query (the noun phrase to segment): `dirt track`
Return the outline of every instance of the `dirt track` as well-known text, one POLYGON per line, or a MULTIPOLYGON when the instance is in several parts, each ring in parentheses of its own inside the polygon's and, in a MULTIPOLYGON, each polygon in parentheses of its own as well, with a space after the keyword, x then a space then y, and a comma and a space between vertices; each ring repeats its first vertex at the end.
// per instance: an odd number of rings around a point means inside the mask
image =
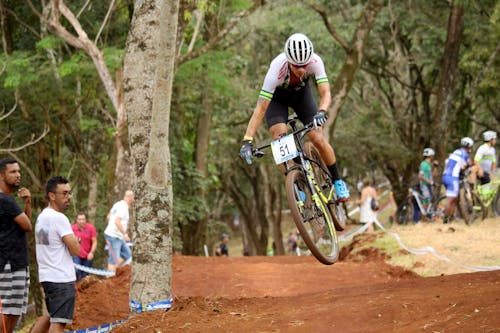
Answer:
MULTIPOLYGON (((377 250, 372 249, 365 252, 365 260, 356 261, 348 255, 340 262, 332 266, 324 266, 311 257, 295 257, 291 256, 269 257, 209 258, 175 256, 173 263, 173 283, 174 305, 171 310, 140 314, 114 329, 113 333, 130 332, 371 332, 500 332, 500 271, 462 274, 423 278, 397 267, 386 265, 377 250)), ((128 316, 128 296, 130 269, 126 268, 113 278, 100 280, 94 278, 79 284, 73 329, 90 327, 123 319, 128 316)))

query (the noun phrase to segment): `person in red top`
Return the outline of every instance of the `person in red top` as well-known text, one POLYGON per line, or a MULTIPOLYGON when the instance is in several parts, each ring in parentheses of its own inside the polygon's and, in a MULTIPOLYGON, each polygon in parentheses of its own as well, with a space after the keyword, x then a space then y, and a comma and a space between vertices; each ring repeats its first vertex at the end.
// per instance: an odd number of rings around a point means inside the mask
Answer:
MULTIPOLYGON (((83 266, 92 267, 94 256, 95 251, 97 247, 97 235, 95 227, 87 221, 86 214, 82 213, 78 213, 76 219, 76 223, 72 225, 73 231, 80 243, 80 252, 79 256, 73 256, 73 262, 83 266)), ((76 277, 77 281, 83 278, 89 274, 76 268, 76 277)))

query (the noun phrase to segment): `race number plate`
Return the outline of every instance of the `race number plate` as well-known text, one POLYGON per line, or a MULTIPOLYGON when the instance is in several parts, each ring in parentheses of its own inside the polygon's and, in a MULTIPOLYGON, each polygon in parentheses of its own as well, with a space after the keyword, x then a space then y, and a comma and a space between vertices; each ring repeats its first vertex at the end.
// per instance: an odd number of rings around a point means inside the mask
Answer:
POLYGON ((291 134, 282 137, 278 140, 272 142, 271 147, 272 151, 276 164, 280 164, 285 162, 298 156, 299 154, 296 147, 293 135, 291 134))

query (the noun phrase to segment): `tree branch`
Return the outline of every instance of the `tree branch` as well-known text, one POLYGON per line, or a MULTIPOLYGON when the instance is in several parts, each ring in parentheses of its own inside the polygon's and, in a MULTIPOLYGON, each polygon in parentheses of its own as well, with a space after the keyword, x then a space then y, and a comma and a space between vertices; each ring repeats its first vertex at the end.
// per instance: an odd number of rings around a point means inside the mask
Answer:
POLYGON ((5 8, 6 11, 19 23, 34 34, 36 36, 41 39, 41 35, 33 28, 26 23, 17 16, 16 13, 8 8, 5 8))
POLYGON ((319 14, 323 21, 325 26, 332 36, 344 49, 346 53, 350 53, 352 52, 352 48, 346 40, 340 35, 337 32, 334 28, 330 23, 328 19, 328 15, 324 9, 314 4, 309 4, 310 7, 319 14))
POLYGON ((94 43, 97 44, 97 42, 99 39, 100 35, 102 32, 111 14, 113 8, 115 4, 115 0, 112 0, 109 7, 104 20, 94 40, 94 43))
POLYGON ((200 10, 196 10, 195 13, 196 19, 196 23, 194 31, 189 45, 187 51, 188 55, 193 50, 197 37, 199 33, 201 24, 203 20, 204 15, 203 14, 200 10))
POLYGON ((44 188, 43 187, 40 180, 36 176, 32 169, 18 156, 12 152, 8 152, 8 156, 9 155, 15 159, 23 168, 29 175, 32 180, 33 183, 33 185, 34 183, 38 190, 42 190, 44 188))
POLYGON ((2 114, 0 116, 0 121, 1 121, 5 119, 16 110, 17 106, 17 101, 16 103, 11 109, 9 112, 5 113, 5 105, 3 108, 2 114))
POLYGON ((176 67, 181 64, 199 56, 215 48, 223 39, 236 25, 239 20, 249 15, 259 8, 267 3, 263 0, 255 0, 251 7, 237 14, 229 20, 225 27, 221 30, 202 47, 197 50, 189 52, 179 57, 176 64, 176 67))
POLYGON ((43 132, 38 138, 34 139, 34 133, 32 136, 31 140, 23 145, 13 148, 0 148, 0 153, 5 153, 16 152, 21 150, 38 142, 46 136, 49 131, 49 127, 47 126, 46 125, 43 132))
POLYGON ((87 0, 86 2, 79 11, 76 16, 78 19, 80 16, 90 3, 91 0, 87 0))

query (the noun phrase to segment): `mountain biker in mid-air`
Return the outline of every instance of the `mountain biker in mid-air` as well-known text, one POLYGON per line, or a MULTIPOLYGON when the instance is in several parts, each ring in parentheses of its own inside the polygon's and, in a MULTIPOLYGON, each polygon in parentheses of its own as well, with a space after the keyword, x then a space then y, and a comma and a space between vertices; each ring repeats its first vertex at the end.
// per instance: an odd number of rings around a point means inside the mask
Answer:
POLYGON ((470 165, 469 156, 471 150, 474 143, 472 139, 468 137, 461 138, 461 147, 457 149, 450 155, 446 161, 442 179, 442 183, 446 189, 446 198, 445 215, 443 221, 445 224, 451 221, 452 216, 453 216, 458 198, 460 179, 460 173, 470 165))
POLYGON ((328 79, 323 61, 314 51, 312 42, 304 34, 296 33, 289 37, 285 44, 284 51, 272 60, 264 81, 257 103, 249 122, 247 128, 240 151, 240 155, 248 164, 252 163, 253 138, 264 117, 265 117, 273 140, 276 140, 287 133, 288 108, 291 107, 295 112, 302 123, 307 124, 314 122, 318 130, 311 131, 307 134, 310 140, 318 150, 333 179, 335 190, 340 201, 347 201, 349 197, 349 192, 345 183, 340 177, 333 148, 324 137, 321 126, 327 121, 327 111, 331 103, 331 94, 328 79), (314 76, 320 97, 319 111, 314 99, 309 81, 310 76, 314 76))

